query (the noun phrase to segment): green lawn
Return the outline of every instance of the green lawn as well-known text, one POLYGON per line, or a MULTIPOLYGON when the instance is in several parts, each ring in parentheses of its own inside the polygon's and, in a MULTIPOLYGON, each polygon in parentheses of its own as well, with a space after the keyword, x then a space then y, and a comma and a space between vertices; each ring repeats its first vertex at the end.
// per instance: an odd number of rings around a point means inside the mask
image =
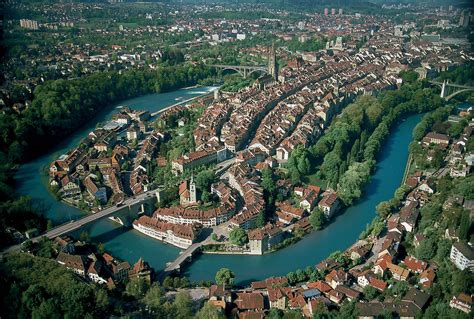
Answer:
POLYGON ((327 187, 327 181, 323 180, 320 179, 316 177, 316 173, 309 175, 303 177, 302 180, 304 183, 314 185, 321 187, 321 189, 326 189, 327 187))

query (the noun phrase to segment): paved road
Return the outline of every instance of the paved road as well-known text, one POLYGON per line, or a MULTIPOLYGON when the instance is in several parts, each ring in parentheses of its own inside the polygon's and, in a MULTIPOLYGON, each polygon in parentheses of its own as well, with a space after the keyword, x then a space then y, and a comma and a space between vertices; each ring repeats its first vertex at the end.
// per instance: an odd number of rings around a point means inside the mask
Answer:
POLYGON ((198 242, 200 243, 195 243, 190 246, 184 251, 172 262, 165 268, 164 272, 167 273, 174 271, 180 268, 181 264, 189 257, 200 247, 202 246, 204 242, 198 242))

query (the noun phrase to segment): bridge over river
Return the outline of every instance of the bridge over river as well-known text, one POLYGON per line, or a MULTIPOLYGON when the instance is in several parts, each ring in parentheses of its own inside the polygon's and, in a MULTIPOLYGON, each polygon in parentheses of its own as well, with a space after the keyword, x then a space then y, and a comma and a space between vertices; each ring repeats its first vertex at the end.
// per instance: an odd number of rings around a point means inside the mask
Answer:
MULTIPOLYGON (((87 215, 81 218, 58 226, 50 230, 43 234, 31 239, 34 243, 38 241, 43 237, 46 237, 52 239, 74 231, 86 225, 107 217, 116 217, 124 226, 130 226, 133 220, 137 218, 140 213, 150 212, 154 209, 154 205, 157 199, 155 195, 156 190, 152 190, 143 193, 132 198, 127 199, 122 203, 115 206, 109 207, 97 213, 87 215)), ((6 249, 3 253, 16 251, 20 249, 21 245, 15 245, 6 249)))

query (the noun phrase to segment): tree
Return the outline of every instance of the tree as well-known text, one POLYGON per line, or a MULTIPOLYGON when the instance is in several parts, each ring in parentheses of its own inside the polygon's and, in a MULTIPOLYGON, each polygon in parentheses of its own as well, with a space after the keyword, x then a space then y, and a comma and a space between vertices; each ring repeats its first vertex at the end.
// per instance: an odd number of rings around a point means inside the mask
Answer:
POLYGON ((271 319, 280 319, 282 318, 284 313, 283 312, 282 310, 275 308, 271 308, 268 313, 266 318, 271 319))
POLYGON ((286 164, 290 177, 293 183, 299 183, 302 176, 309 174, 310 167, 309 154, 308 150, 299 145, 292 151, 287 163, 286 164))
POLYGON ((469 239, 469 231, 471 227, 471 223, 470 219, 469 214, 467 211, 463 211, 461 214, 459 229, 459 237, 461 240, 468 241, 469 239))
POLYGON ((266 222, 265 214, 263 211, 258 214, 255 222, 255 226, 258 228, 261 228, 266 225, 265 224, 266 222))
POLYGON ((238 227, 236 228, 235 228, 230 232, 229 237, 232 243, 239 246, 243 246, 244 244, 248 242, 248 237, 246 232, 242 228, 238 227))
POLYGON ((174 282, 172 277, 167 276, 163 281, 163 287, 167 289, 173 288, 174 282))
POLYGON ((402 201, 404 199, 405 195, 410 189, 407 185, 404 184, 397 188, 397 189, 394 194, 394 197, 400 201, 402 201))
POLYGON ((215 279, 216 283, 220 285, 224 285, 231 286, 234 284, 235 276, 233 272, 230 269, 226 268, 221 268, 216 274, 215 279))
POLYGON ((319 208, 315 208, 312 212, 309 218, 309 220, 311 224, 314 229, 318 230, 322 229, 327 220, 325 215, 323 211, 319 208))
POLYGON ((180 319, 185 319, 192 318, 192 301, 191 297, 189 293, 183 292, 178 292, 173 303, 173 304, 175 311, 175 318, 180 319))
POLYGON ((262 170, 262 180, 261 185, 264 190, 268 192, 268 194, 272 194, 275 192, 276 188, 276 184, 274 178, 273 172, 270 168, 266 168, 262 170))
POLYGON ((452 290, 454 294, 465 293, 470 294, 474 293, 474 274, 470 273, 469 269, 466 269, 462 271, 455 271, 452 278, 452 290))
POLYGON ((474 199, 474 192, 471 191, 474 189, 474 174, 472 174, 467 177, 459 180, 458 179, 456 186, 456 193, 468 199, 474 199))
POLYGON ((126 289, 125 293, 136 298, 140 298, 144 297, 149 287, 149 286, 148 282, 144 279, 142 278, 138 278, 140 279, 133 279, 126 285, 126 289))
POLYGON ((382 201, 376 206, 376 210, 379 216, 383 219, 387 217, 392 211, 392 207, 389 201, 382 201))
POLYGON ((376 318, 379 319, 393 319, 394 317, 394 313, 389 309, 383 309, 377 316, 376 318))
POLYGON ((214 232, 211 236, 211 238, 213 241, 217 241, 218 239, 217 233, 216 235, 214 232))
POLYGON ((197 319, 225 319, 225 317, 219 309, 210 303, 205 303, 203 307, 198 311, 195 317, 197 319))
POLYGON ((204 170, 200 172, 199 172, 195 179, 196 187, 202 191, 206 191, 210 190, 210 185, 216 181, 216 176, 212 170, 204 170))
POLYGON ((105 245, 103 243, 99 243, 97 247, 98 252, 101 254, 103 254, 105 251, 105 245))
POLYGON ((391 290, 392 294, 398 297, 399 296, 404 296, 408 290, 409 288, 409 284, 405 281, 397 281, 392 285, 391 290))
POLYGON ((369 285, 367 285, 363 290, 364 295, 366 299, 366 300, 370 301, 376 298, 379 294, 378 290, 375 288, 369 285))
POLYGON ((90 236, 88 232, 86 231, 82 231, 80 234, 80 240, 84 242, 89 242, 90 240, 90 236))
POLYGON ((359 199, 362 194, 362 188, 369 179, 370 175, 371 167, 373 167, 374 163, 373 161, 367 161, 362 163, 356 162, 352 164, 349 168, 342 176, 340 180, 338 189, 338 193, 342 201, 347 205, 351 205, 355 199, 359 199))
POLYGON ((109 298, 107 294, 107 291, 103 289, 97 289, 95 296, 95 303, 97 308, 105 312, 109 307, 110 303, 109 298))
POLYGON ((158 283, 154 282, 146 293, 142 300, 146 305, 153 309, 157 309, 161 307, 164 294, 162 287, 160 287, 158 283))
POLYGON ((432 238, 427 238, 427 239, 421 242, 419 246, 415 249, 415 253, 417 258, 423 260, 428 261, 434 257, 436 253, 436 241, 432 238))
POLYGON ((48 258, 52 258, 54 253, 53 247, 52 246, 52 242, 49 238, 45 237, 43 237, 39 240, 38 245, 38 249, 36 254, 41 257, 48 258))

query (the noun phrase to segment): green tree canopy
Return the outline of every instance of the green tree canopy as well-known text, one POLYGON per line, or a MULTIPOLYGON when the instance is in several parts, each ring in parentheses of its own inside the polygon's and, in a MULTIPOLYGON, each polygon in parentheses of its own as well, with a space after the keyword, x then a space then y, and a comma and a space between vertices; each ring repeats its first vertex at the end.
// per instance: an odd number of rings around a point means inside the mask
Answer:
POLYGON ((234 284, 235 276, 233 272, 230 269, 226 268, 222 268, 216 273, 215 278, 216 283, 222 285, 224 284, 228 286, 232 286, 234 284))
POLYGON ((246 231, 239 227, 236 227, 230 232, 229 237, 232 243, 236 245, 241 246, 248 242, 248 237, 246 231))

